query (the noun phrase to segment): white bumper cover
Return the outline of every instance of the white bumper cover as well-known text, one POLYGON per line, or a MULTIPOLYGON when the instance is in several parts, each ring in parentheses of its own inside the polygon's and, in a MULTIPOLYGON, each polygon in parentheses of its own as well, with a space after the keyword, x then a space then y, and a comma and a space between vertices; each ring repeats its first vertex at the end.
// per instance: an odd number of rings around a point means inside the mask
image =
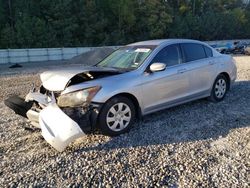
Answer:
POLYGON ((52 146, 57 150, 61 152, 62 151, 73 141, 78 138, 86 134, 80 129, 80 128, 77 123, 70 118, 54 103, 55 104, 50 104, 40 112, 39 117, 39 123, 41 127, 42 133, 42 135, 48 143, 52 146))
POLYGON ((44 108, 38 113, 37 112, 30 110, 28 111, 27 115, 31 122, 32 123, 37 123, 33 120, 34 118, 33 117, 35 113, 39 115, 39 125, 35 126, 42 129, 42 135, 47 142, 53 147, 57 150, 61 152, 62 151, 72 142, 78 138, 79 138, 86 134, 81 130, 81 129, 78 124, 74 121, 61 110, 57 105, 53 94, 49 97, 43 94, 36 92, 30 92, 26 97, 26 101, 36 101, 44 108))
POLYGON ((42 131, 42 135, 47 142, 57 150, 61 152, 62 151, 73 141, 78 138, 86 134, 80 129, 80 128, 77 123, 70 118, 54 103, 55 104, 50 104, 42 110, 41 111, 39 115, 39 123, 42 131))

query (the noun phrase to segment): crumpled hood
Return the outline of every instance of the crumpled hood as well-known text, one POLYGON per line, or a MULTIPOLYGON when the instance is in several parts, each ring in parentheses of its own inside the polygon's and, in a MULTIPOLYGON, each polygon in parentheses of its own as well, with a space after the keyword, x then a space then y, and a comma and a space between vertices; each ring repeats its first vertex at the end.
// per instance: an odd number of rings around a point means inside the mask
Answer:
POLYGON ((78 67, 73 67, 55 70, 47 71, 40 74, 40 78, 42 82, 43 88, 44 86, 47 90, 54 91, 63 91, 69 82, 71 78, 72 78, 76 75, 82 73, 86 73, 92 71, 98 72, 105 71, 117 72, 117 70, 110 68, 91 67, 77 66, 78 67))

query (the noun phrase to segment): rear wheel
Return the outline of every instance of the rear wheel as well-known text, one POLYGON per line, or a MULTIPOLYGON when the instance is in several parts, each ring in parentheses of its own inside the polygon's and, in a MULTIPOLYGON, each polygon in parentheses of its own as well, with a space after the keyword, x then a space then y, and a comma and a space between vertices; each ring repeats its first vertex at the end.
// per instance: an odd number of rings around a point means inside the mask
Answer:
POLYGON ((124 97, 116 97, 111 99, 103 106, 103 107, 100 113, 99 119, 99 123, 101 131, 103 134, 112 136, 116 136, 126 132, 130 129, 135 120, 135 107, 134 105, 128 98, 124 97))
POLYGON ((213 85, 213 86, 210 97, 208 98, 212 101, 215 102, 219 102, 223 100, 229 88, 229 82, 226 77, 222 74, 220 74, 216 79, 213 85))

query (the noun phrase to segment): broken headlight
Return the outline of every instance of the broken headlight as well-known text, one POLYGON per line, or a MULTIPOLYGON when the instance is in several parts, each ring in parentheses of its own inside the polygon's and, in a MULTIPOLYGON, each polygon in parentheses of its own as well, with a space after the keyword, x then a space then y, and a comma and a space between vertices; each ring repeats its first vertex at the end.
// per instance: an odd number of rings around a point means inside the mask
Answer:
POLYGON ((70 93, 65 94, 58 97, 57 102, 58 106, 61 107, 75 107, 88 105, 96 94, 101 88, 100 86, 95 86, 97 87, 93 87, 82 90, 77 91, 70 93))

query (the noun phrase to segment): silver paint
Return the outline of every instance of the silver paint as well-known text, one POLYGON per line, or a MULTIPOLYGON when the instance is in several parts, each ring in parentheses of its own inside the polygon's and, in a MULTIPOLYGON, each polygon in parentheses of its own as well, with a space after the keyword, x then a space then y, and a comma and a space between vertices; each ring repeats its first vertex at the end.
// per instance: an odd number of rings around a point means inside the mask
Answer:
POLYGON ((147 41, 131 44, 128 46, 139 45, 155 45, 157 46, 147 58, 142 65, 135 70, 121 74, 106 77, 85 82, 67 87, 62 92, 62 88, 65 87, 70 78, 81 72, 88 72, 89 70, 98 69, 95 67, 86 67, 76 70, 69 70, 46 73, 48 75, 42 76, 49 87, 48 90, 56 91, 58 88, 63 94, 95 86, 101 86, 101 89, 92 100, 91 102, 104 103, 115 95, 127 93, 136 98, 140 107, 142 115, 173 106, 204 97, 206 97, 210 95, 213 84, 217 76, 221 73, 225 73, 229 74, 231 86, 236 78, 236 68, 235 63, 232 57, 228 55, 224 55, 219 53, 205 43, 199 41, 182 39, 168 39, 166 40, 157 40, 147 41), (146 72, 147 67, 150 65, 152 60, 159 51, 169 45, 174 44, 187 43, 185 42, 202 44, 210 48, 213 53, 213 57, 203 59, 168 67, 165 70, 156 72, 146 72), (49 78, 57 77, 58 74, 60 78, 63 78, 61 82, 59 78, 55 84, 52 79, 49 78), (60 89, 57 85, 60 85, 60 89))

